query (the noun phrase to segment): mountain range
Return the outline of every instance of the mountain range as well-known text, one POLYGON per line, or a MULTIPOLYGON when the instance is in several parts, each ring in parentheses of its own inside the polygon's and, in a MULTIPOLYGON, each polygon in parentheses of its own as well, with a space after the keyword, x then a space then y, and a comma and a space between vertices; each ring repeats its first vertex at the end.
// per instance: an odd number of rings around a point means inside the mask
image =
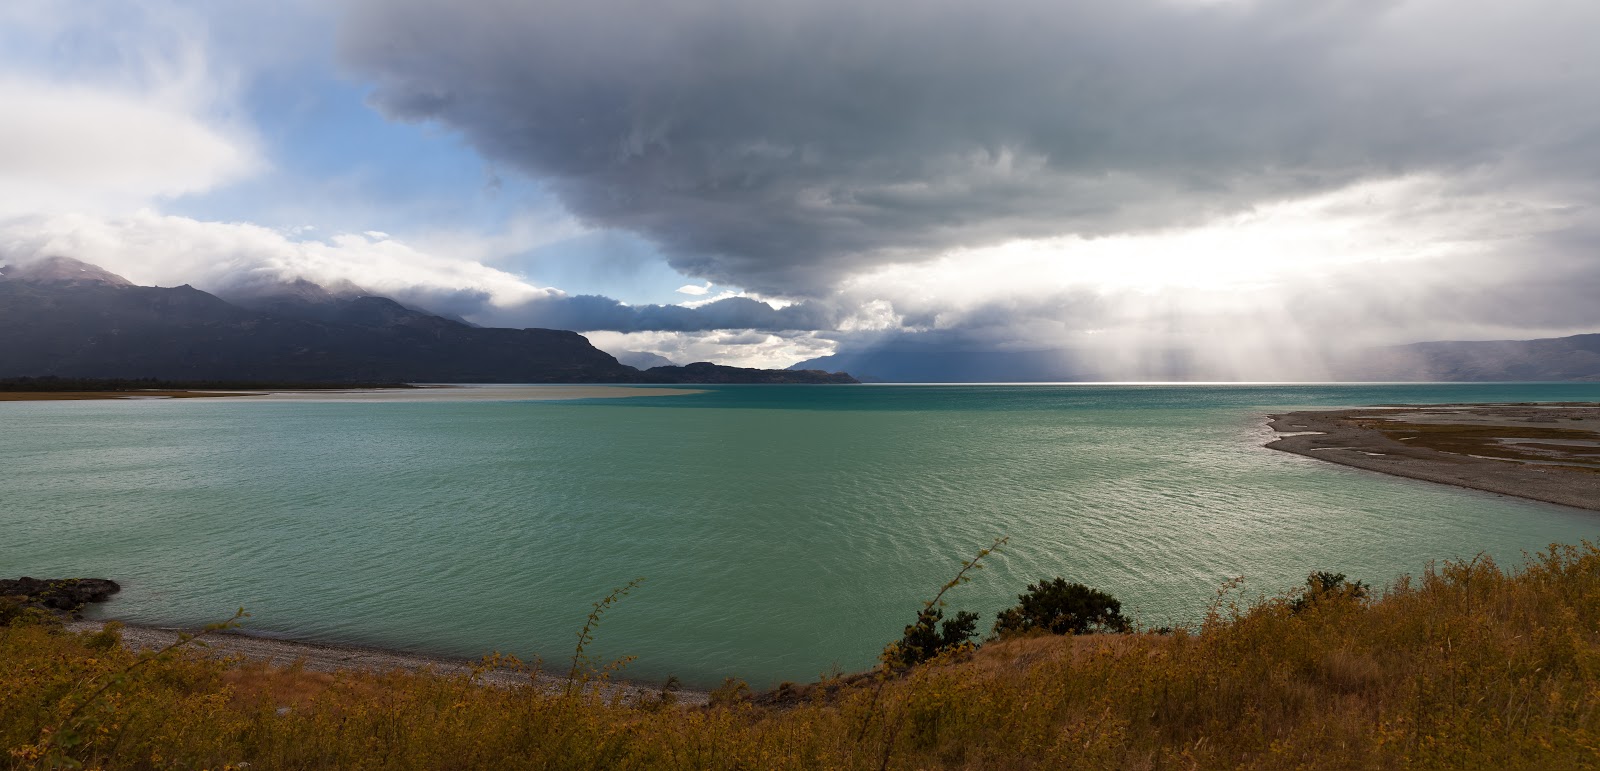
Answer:
MULTIPOLYGON (((1254 362, 1249 373, 1216 366, 1192 351, 1172 350, 1144 356, 1136 366, 1103 365, 1102 358, 1071 350, 1002 351, 940 348, 936 346, 902 344, 847 352, 794 364, 797 369, 847 369, 866 382, 1061 382, 1290 380, 1269 361, 1254 362)), ((1337 382, 1518 382, 1600 381, 1600 334, 1583 334, 1568 337, 1528 340, 1426 342, 1361 350, 1328 357, 1315 379, 1337 382)))
MULTIPOLYGON (((857 383, 844 369, 878 382, 1072 382, 1128 380, 1226 380, 1181 350, 1146 358, 1139 372, 1110 371, 1069 350, 1024 351, 946 350, 929 345, 858 350, 802 362, 787 370, 744 369, 703 362, 679 366, 651 353, 621 352, 621 361, 573 331, 485 328, 373 295, 354 285, 323 286, 302 280, 239 287, 217 295, 190 287, 142 287, 99 267, 64 257, 0 266, 0 377, 149 378, 168 380, 342 382, 857 383)), ((1358 351, 1325 361, 1329 381, 1600 381, 1600 333, 1549 339, 1427 342, 1358 351)))
POLYGON ((1426 342, 1380 349, 1345 369, 1352 379, 1379 380, 1484 381, 1600 381, 1600 334, 1581 334, 1566 337, 1528 340, 1426 342))
POLYGON ((703 363, 638 369, 623 364, 575 332, 561 330, 481 328, 364 293, 354 286, 326 288, 303 280, 254 288, 227 299, 186 285, 172 288, 140 286, 98 267, 65 257, 54 257, 0 268, 0 377, 155 378, 169 380, 351 382, 855 383, 848 374, 803 370, 758 370, 703 363))

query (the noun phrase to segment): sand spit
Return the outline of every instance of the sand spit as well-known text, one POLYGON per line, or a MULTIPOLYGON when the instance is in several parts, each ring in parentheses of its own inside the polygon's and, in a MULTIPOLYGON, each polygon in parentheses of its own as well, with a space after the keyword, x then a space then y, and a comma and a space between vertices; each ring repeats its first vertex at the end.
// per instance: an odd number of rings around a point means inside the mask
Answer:
POLYGON ((252 395, 247 401, 356 402, 447 402, 567 400, 690 395, 706 392, 698 389, 595 385, 517 385, 501 386, 428 387, 411 389, 375 389, 327 392, 278 392, 252 395))
POLYGON ((1362 469, 1591 510, 1600 511, 1600 403, 1565 403, 1557 404, 1470 404, 1415 406, 1384 406, 1342 410, 1297 412, 1271 416, 1269 427, 1283 435, 1266 447, 1362 469))
MULTIPOLYGON (((475 661, 428 656, 384 649, 322 644, 225 632, 209 634, 201 640, 207 655, 219 658, 239 656, 248 661, 286 667, 299 662, 306 671, 324 672, 347 671, 387 672, 396 670, 415 671, 427 669, 442 675, 463 675, 471 672, 475 661)), ((178 640, 181 629, 133 625, 125 625, 121 632, 124 645, 133 650, 164 648, 178 640)), ((658 698, 661 691, 658 685, 619 681, 607 687, 612 694, 620 693, 625 700, 658 698)), ((498 687, 515 687, 530 685, 529 675, 508 670, 490 670, 480 675, 477 682, 498 687)), ((566 686, 565 678, 541 673, 531 683, 554 694, 566 686)), ((677 703, 688 706, 704 705, 708 700, 708 694, 700 691, 677 690, 677 703)), ((67 629, 77 632, 100 631, 104 621, 80 620, 67 622, 67 629)))
POLYGON ((295 391, 188 391, 166 390, 136 391, 88 391, 0 392, 0 401, 47 401, 241 398, 251 402, 311 402, 330 403, 353 402, 490 402, 567 400, 690 395, 706 392, 698 389, 595 385, 563 385, 472 386, 434 386, 414 388, 295 391))
POLYGON ((259 396, 259 392, 195 391, 184 390, 142 390, 138 391, 0 391, 0 402, 15 401, 61 401, 110 400, 114 399, 131 400, 238 397, 243 396, 259 396))

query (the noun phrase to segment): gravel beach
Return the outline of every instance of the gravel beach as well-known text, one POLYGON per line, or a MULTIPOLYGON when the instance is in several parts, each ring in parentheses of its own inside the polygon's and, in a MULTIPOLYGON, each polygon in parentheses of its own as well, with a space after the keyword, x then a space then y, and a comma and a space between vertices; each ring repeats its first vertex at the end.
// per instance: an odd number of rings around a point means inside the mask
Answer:
POLYGON ((1566 403, 1562 404, 1475 404, 1416 406, 1386 406, 1326 411, 1303 411, 1271 416, 1270 428, 1284 435, 1266 447, 1326 461, 1388 474, 1581 508, 1600 512, 1600 403, 1566 403))
MULTIPOLYGON (((306 670, 315 672, 360 671, 380 672, 429 670, 442 675, 462 675, 472 672, 474 661, 427 656, 397 651, 366 647, 333 645, 247 635, 234 632, 208 634, 199 641, 207 655, 215 657, 241 657, 249 661, 285 667, 298 663, 306 670)), ((134 650, 163 648, 177 641, 180 633, 192 630, 134 625, 125 625, 121 631, 124 645, 134 650)), ((500 687, 517 687, 530 685, 529 675, 504 669, 487 671, 479 676, 479 683, 500 687)), ((607 688, 621 691, 625 699, 657 697, 661 686, 617 680, 607 688)), ((565 678, 541 672, 532 681, 532 685, 554 692, 565 687, 565 678)), ((706 704, 709 696, 705 692, 684 689, 675 691, 679 704, 689 706, 706 704)), ((92 632, 101 630, 106 622, 97 620, 76 620, 65 624, 73 632, 92 632)))

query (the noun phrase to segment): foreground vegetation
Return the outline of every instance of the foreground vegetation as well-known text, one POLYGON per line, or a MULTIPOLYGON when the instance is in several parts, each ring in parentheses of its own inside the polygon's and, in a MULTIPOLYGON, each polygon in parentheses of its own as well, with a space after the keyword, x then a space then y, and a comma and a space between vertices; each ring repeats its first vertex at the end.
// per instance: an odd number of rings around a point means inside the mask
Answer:
POLYGON ((1303 592, 1245 601, 1233 584, 1223 589, 1199 627, 1164 634, 1014 635, 976 648, 957 646, 924 663, 808 688, 786 688, 787 699, 750 700, 737 686, 722 690, 709 708, 680 708, 663 701, 626 705, 609 702, 592 689, 553 693, 474 686, 468 679, 399 673, 333 675, 211 661, 180 651, 160 657, 127 653, 111 634, 71 635, 20 611, 0 633, 0 738, 9 767, 224 768, 1129 768, 1580 768, 1600 766, 1600 551, 1588 543, 1534 555, 1520 570, 1506 571, 1487 558, 1443 564, 1377 593, 1332 574, 1316 574, 1303 592))

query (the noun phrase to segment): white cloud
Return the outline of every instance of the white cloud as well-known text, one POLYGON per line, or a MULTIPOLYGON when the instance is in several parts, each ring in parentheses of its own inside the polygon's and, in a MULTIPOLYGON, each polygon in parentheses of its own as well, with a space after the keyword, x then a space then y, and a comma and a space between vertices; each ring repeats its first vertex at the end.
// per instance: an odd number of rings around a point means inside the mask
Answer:
POLYGON ((424 251, 396 238, 376 239, 367 234, 338 234, 319 240, 245 223, 218 223, 142 211, 127 217, 109 218, 80 214, 39 216, 0 223, 0 259, 21 260, 58 254, 94 263, 139 283, 170 285, 188 283, 211 291, 250 282, 303 278, 323 285, 349 281, 375 293, 404 295, 465 292, 483 295, 491 305, 512 305, 561 294, 558 290, 536 287, 514 275, 477 263, 424 251))
POLYGON ((213 190, 260 170, 265 166, 252 131, 238 121, 238 73, 211 56, 210 30, 200 10, 167 0, 149 0, 134 4, 86 4, 30 0, 9 0, 0 17, 0 217, 72 211, 124 213, 171 198, 213 190))
MULTIPOLYGON (((712 296, 703 296, 698 299, 679 302, 678 306, 691 309, 697 309, 735 298, 745 298, 762 303, 778 311, 795 304, 795 301, 783 298, 770 297, 748 291, 725 289, 712 296)), ((708 283, 707 289, 712 285, 708 283)))
POLYGON ((692 284, 679 287, 676 291, 680 293, 695 296, 702 296, 707 294, 713 285, 712 282, 707 281, 702 285, 696 285, 692 284))
POLYGON ((425 230, 407 239, 419 248, 434 253, 491 265, 513 256, 583 235, 590 231, 566 212, 557 212, 546 209, 526 209, 513 214, 494 232, 463 230, 425 230))
MULTIPOLYGON (((1035 344, 1067 344, 1091 328, 1114 334, 1120 344, 1162 344, 1247 328, 1252 336, 1300 341, 1306 330, 1284 320, 1311 315, 1285 306, 1286 298, 1349 309, 1344 315, 1326 311, 1315 321, 1322 336, 1369 336, 1373 342, 1399 342, 1436 335, 1455 337, 1509 331, 1505 324, 1471 326, 1444 298, 1451 292, 1485 291, 1519 282, 1505 273, 1511 265, 1529 281, 1554 272, 1537 268, 1539 260, 1558 264, 1562 258, 1537 253, 1532 245, 1582 224, 1583 211, 1528 190, 1475 190, 1472 181, 1420 175, 1358 184, 1330 193, 1276 203, 1187 228, 1099 238, 1069 237, 1015 241, 992 247, 952 251, 935 260, 874 268, 846 279, 840 295, 848 307, 862 308, 861 329, 882 329, 890 316, 921 329, 1005 329, 995 339, 1035 344)), ((1523 332, 1562 331, 1531 319, 1523 332)))
POLYGON ((624 333, 604 331, 584 331, 584 335, 597 347, 614 355, 629 351, 641 351, 663 356, 673 361, 685 363, 707 361, 741 367, 782 369, 804 360, 833 354, 835 349, 834 342, 814 333, 785 336, 755 332, 725 331, 697 332, 642 332, 624 333))
POLYGON ((753 299, 758 299, 747 293, 733 290, 723 290, 715 295, 694 300, 689 300, 679 303, 680 306, 693 309, 702 307, 725 300, 738 297, 750 297, 753 299))
POLYGON ((163 198, 208 190, 240 178, 262 164, 250 142, 210 125, 195 116, 139 96, 96 87, 0 76, 0 104, 6 105, 0 121, 0 214, 69 210, 111 210, 163 198))

